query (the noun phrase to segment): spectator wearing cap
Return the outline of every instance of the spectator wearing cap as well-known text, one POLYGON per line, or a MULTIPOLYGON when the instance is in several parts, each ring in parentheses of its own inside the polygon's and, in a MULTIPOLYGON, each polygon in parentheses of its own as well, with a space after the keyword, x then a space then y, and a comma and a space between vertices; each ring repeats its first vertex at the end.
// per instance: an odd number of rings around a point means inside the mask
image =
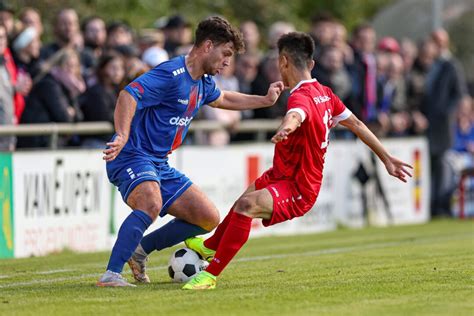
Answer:
POLYGON ((392 54, 399 54, 400 50, 400 47, 396 39, 392 37, 383 37, 379 42, 377 46, 376 56, 377 66, 377 79, 378 83, 383 85, 386 80, 387 80, 389 68, 390 67, 391 59, 392 54))
POLYGON ((27 27, 18 34, 14 39, 12 43, 12 51, 14 60, 18 70, 29 74, 30 77, 33 78, 38 74, 40 69, 39 60, 40 51, 41 43, 37 30, 33 27, 27 27))
POLYGON ((29 7, 25 7, 21 12, 19 16, 19 19, 21 23, 22 23, 24 27, 30 27, 30 26, 35 28, 39 37, 41 37, 43 33, 43 26, 40 13, 36 9, 29 7))
POLYGON ((167 52, 170 58, 172 58, 178 55, 177 51, 181 46, 185 46, 189 45, 192 41, 192 33, 191 24, 187 21, 180 15, 174 15, 169 18, 164 26, 162 30, 163 30, 165 37, 165 43, 164 48, 167 52))
POLYGON ((143 31, 139 39, 139 47, 142 54, 142 60, 149 68, 153 68, 165 61, 169 60, 168 54, 164 48, 164 34, 159 30, 152 29, 143 31))
POLYGON ((12 38, 14 30, 14 16, 15 12, 13 8, 6 1, 2 0, 0 2, 0 25, 2 25, 5 27, 8 37, 9 41, 12 38))
POLYGON ((377 49, 382 52, 399 54, 400 52, 400 46, 398 42, 395 38, 391 37, 384 37, 379 41, 377 49))
MULTIPOLYGON (((116 53, 106 53, 99 59, 97 67, 97 83, 88 89, 80 99, 80 106, 84 116, 84 121, 107 121, 114 124, 114 115, 115 105, 118 95, 120 83, 123 81, 125 74, 124 62, 122 57, 116 53)), ((105 143, 113 135, 93 135, 82 138, 82 145, 86 147, 103 148, 105 143)))

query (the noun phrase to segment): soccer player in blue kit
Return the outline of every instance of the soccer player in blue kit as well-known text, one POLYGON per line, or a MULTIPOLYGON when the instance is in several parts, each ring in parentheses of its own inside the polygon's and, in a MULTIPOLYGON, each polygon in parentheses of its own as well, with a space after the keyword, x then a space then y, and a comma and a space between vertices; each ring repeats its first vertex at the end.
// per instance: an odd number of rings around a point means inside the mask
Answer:
POLYGON ((219 90, 212 77, 228 66, 234 53, 239 53, 245 50, 241 34, 222 17, 210 17, 199 23, 195 36, 195 43, 188 56, 179 56, 161 64, 133 81, 120 93, 116 106, 114 117, 116 133, 104 151, 104 159, 107 163, 107 173, 110 181, 118 187, 123 199, 133 211, 122 223, 105 272, 97 282, 97 286, 109 287, 134 286, 125 280, 121 274, 124 265, 127 261, 137 282, 150 282, 146 272, 146 262, 148 254, 155 250, 160 250, 174 245, 190 237, 209 232, 219 224, 219 213, 216 207, 191 180, 168 164, 168 155, 180 146, 187 132, 189 125, 201 106, 207 104, 213 107, 231 110, 243 110, 270 106, 274 104, 285 87, 282 82, 271 83, 266 96, 257 96, 219 90), (143 238, 143 233, 157 217, 170 214, 176 218, 143 238))

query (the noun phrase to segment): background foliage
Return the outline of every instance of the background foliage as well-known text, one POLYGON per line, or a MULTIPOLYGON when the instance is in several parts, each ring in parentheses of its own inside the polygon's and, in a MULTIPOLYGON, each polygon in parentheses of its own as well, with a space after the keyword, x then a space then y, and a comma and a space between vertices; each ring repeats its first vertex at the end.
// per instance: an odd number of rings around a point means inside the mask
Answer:
POLYGON ((177 0, 68 0, 16 0, 11 3, 18 9, 29 6, 39 9, 45 21, 45 26, 48 31, 53 17, 61 8, 70 7, 77 9, 81 17, 94 14, 103 17, 106 21, 123 20, 127 22, 134 28, 152 27, 157 18, 176 13, 182 14, 194 25, 207 16, 213 14, 223 15, 232 22, 236 23, 248 19, 254 20, 265 31, 272 22, 283 20, 294 23, 299 30, 306 31, 311 17, 320 11, 328 11, 332 13, 350 28, 359 22, 371 17, 375 12, 385 5, 394 1, 392 0, 336 0, 328 1, 306 0, 177 0))

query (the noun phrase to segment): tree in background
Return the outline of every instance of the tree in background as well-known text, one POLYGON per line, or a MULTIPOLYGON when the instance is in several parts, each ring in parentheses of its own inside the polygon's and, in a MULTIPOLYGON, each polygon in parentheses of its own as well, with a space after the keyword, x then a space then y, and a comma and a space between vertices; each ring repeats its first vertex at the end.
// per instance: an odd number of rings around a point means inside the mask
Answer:
POLYGON ((103 17, 106 21, 121 20, 126 22, 136 29, 151 27, 157 18, 173 14, 180 13, 195 25, 202 19, 211 14, 216 14, 224 16, 230 21, 234 23, 250 19, 256 21, 257 25, 264 31, 275 21, 282 20, 293 23, 298 29, 303 31, 307 30, 309 22, 312 16, 321 11, 331 12, 335 17, 340 19, 350 30, 355 24, 369 18, 383 6, 395 0, 353 0, 349 1, 343 0, 324 1, 306 0, 241 0, 235 1, 225 0, 139 0, 17 0, 11 2, 17 9, 27 6, 35 7, 41 12, 46 28, 47 34, 51 33, 49 21, 53 18, 56 12, 65 7, 71 7, 77 10, 80 16, 97 15, 103 17))

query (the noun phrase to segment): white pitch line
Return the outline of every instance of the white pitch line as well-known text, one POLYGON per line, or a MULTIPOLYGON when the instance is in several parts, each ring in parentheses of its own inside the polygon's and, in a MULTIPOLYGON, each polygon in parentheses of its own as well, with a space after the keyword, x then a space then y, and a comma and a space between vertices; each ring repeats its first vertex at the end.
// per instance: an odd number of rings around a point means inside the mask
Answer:
POLYGON ((34 274, 42 275, 46 275, 59 273, 66 272, 72 272, 77 270, 75 269, 58 269, 56 270, 51 270, 35 272, 34 274))
MULTIPOLYGON (((384 248, 393 247, 405 244, 421 244, 438 240, 446 241, 460 239, 467 236, 472 237, 471 233, 466 234, 461 234, 456 236, 427 238, 423 239, 407 240, 392 242, 367 244, 360 246, 346 247, 332 248, 306 252, 281 254, 258 256, 237 259, 233 262, 246 262, 267 260, 274 259, 278 259, 296 256, 318 256, 330 254, 336 254, 384 248)), ((90 274, 85 274, 74 276, 50 279, 43 279, 28 281, 11 283, 3 285, 0 285, 0 288, 10 288, 40 284, 44 284, 55 283, 74 280, 78 280, 95 277, 97 278, 102 274, 95 273, 90 274)), ((157 267, 153 267, 146 269, 150 271, 163 270, 167 269, 167 266, 159 266, 157 267)))

